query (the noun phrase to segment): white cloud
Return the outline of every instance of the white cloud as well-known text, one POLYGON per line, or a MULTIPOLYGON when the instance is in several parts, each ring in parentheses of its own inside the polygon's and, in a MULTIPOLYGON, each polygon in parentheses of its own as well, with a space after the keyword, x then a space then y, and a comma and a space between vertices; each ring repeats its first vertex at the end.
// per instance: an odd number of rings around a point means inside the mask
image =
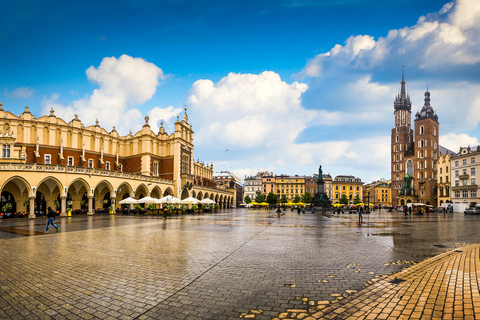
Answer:
POLYGON ((170 118, 171 119, 175 120, 175 117, 181 113, 182 109, 180 108, 175 108, 172 106, 170 106, 166 108, 155 107, 148 112, 148 114, 150 118, 150 122, 149 122, 151 129, 155 133, 159 131, 159 127, 161 120, 165 124, 170 122, 170 118))
POLYGON ((453 133, 449 133, 445 135, 441 135, 440 137, 439 144, 452 151, 457 152, 459 151, 460 147, 477 146, 480 144, 478 138, 474 137, 470 137, 470 136, 464 133, 458 134, 453 133))
POLYGON ((5 95, 8 97, 12 97, 16 99, 27 99, 32 97, 35 91, 32 89, 28 87, 19 87, 21 88, 17 88, 11 92, 8 92, 6 88, 5 91, 5 95))
POLYGON ((153 64, 141 58, 134 58, 123 54, 120 58, 110 57, 104 58, 98 67, 91 66, 85 71, 88 79, 99 86, 90 96, 75 101, 67 105, 60 103, 58 95, 54 95, 49 99, 45 99, 43 105, 43 113, 46 114, 50 108, 54 107, 56 114, 67 121, 76 114, 87 126, 94 123, 95 119, 99 119, 100 125, 106 128, 116 126, 119 132, 126 133, 129 129, 133 129, 132 122, 142 125, 138 118, 140 112, 133 108, 150 100, 156 91, 160 79, 166 78, 162 70, 153 64))
POLYGON ((195 82, 189 92, 187 103, 194 114, 195 122, 201 124, 196 134, 196 142, 202 146, 221 144, 226 146, 231 145, 243 148, 253 148, 261 146, 272 146, 291 143, 306 126, 307 122, 316 114, 312 111, 302 109, 300 96, 307 88, 306 84, 296 82, 289 84, 281 80, 279 75, 273 72, 266 71, 260 74, 240 74, 230 73, 216 84, 209 80, 199 80, 195 82))

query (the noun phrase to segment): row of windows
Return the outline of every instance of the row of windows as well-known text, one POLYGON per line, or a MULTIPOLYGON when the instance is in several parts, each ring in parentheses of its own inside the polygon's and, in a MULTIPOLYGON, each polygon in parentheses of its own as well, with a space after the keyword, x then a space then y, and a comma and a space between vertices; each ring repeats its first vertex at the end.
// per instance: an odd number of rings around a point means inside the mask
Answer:
MULTIPOLYGON (((477 197, 477 193, 476 190, 471 190, 470 193, 470 198, 475 198, 477 197)), ((462 198, 469 198, 468 194, 468 190, 463 190, 462 193, 462 198)), ((458 190, 456 191, 455 192, 455 198, 460 198, 460 191, 458 190)))
MULTIPOLYGON (((472 185, 476 185, 476 181, 475 178, 471 178, 470 182, 471 184, 472 185)), ((462 180, 462 186, 467 186, 467 180, 465 179, 466 180, 462 180)), ((455 186, 460 186, 460 181, 458 180, 455 181, 455 186)))
MULTIPOLYGON (((473 157, 469 160, 471 160, 471 164, 474 164, 475 162, 475 158, 473 157)), ((466 165, 467 163, 467 159, 463 159, 462 162, 463 165, 466 165)), ((459 165, 459 161, 457 161, 459 160, 455 161, 455 167, 458 167, 459 165)))
MULTIPOLYGON (((339 186, 337 184, 335 187, 335 190, 339 190, 339 186)), ((350 186, 349 189, 351 191, 353 191, 353 186, 350 186)), ((342 190, 346 190, 346 186, 343 186, 342 190)), ((359 191, 359 186, 357 186, 356 189, 356 191, 359 191)))
MULTIPOLYGON (((475 175, 475 167, 472 167, 471 170, 471 175, 475 175)), ((459 170, 455 170, 455 177, 459 177, 459 170)), ((465 175, 467 174, 467 169, 463 169, 462 171, 464 176, 465 175)))
MULTIPOLYGON (((286 188, 286 192, 283 191, 285 191, 283 188, 282 190, 278 189, 277 188, 277 193, 289 193, 289 189, 287 189, 286 188)), ((299 193, 297 188, 295 191, 295 193, 299 193)), ((294 192, 293 188, 290 193, 294 193, 294 192)), ((303 193, 303 190, 300 190, 300 193, 303 193)))

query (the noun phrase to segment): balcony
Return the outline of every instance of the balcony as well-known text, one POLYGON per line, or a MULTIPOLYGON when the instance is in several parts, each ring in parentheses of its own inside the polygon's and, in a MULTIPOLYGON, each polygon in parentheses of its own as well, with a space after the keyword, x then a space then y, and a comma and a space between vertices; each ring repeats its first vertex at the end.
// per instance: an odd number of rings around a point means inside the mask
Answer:
POLYGON ((461 180, 465 180, 469 178, 469 175, 465 174, 466 175, 460 175, 459 178, 461 180))
POLYGON ((55 173, 74 174, 83 174, 95 176, 101 176, 106 177, 128 179, 159 183, 174 184, 174 181, 166 179, 133 173, 124 172, 108 170, 97 168, 92 168, 77 166, 58 165, 50 164, 26 163, 18 163, 12 162, 8 163, 4 162, 0 164, 0 172, 5 171, 39 172, 43 172, 55 174, 55 173))
POLYGON ((472 185, 460 186, 456 186, 452 187, 453 192, 454 191, 471 190, 476 190, 478 188, 476 184, 472 185))

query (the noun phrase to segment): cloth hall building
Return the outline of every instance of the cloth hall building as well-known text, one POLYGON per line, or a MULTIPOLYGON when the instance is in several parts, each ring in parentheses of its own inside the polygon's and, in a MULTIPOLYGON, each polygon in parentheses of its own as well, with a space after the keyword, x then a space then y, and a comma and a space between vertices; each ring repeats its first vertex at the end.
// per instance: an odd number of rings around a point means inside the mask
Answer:
POLYGON ((53 108, 49 114, 36 119, 27 106, 23 113, 18 116, 3 109, 0 102, 0 144, 2 148, 2 156, 0 160, 0 179, 1 197, 0 210, 9 204, 11 212, 26 212, 31 219, 45 211, 49 206, 59 211, 61 215, 66 215, 66 209, 79 210, 92 215, 96 209, 119 208, 118 201, 130 197, 138 199, 148 196, 155 198, 171 195, 181 199, 192 197, 199 199, 210 198, 223 208, 235 205, 235 190, 227 189, 219 190, 213 176, 213 164, 207 165, 193 158, 193 131, 188 121, 186 109, 182 120, 177 116, 174 133, 167 134, 162 123, 158 134, 151 130, 147 116, 142 129, 136 133, 122 136, 114 129, 108 133, 96 120, 95 125, 85 127, 77 116, 68 122, 56 117, 53 108))

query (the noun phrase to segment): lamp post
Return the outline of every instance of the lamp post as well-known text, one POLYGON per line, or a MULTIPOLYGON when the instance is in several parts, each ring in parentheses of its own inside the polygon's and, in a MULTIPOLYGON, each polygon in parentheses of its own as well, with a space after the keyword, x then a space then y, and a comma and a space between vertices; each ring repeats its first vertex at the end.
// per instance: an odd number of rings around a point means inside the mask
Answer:
POLYGON ((368 207, 368 211, 370 211, 369 202, 370 193, 371 192, 367 191, 367 195, 368 207))

